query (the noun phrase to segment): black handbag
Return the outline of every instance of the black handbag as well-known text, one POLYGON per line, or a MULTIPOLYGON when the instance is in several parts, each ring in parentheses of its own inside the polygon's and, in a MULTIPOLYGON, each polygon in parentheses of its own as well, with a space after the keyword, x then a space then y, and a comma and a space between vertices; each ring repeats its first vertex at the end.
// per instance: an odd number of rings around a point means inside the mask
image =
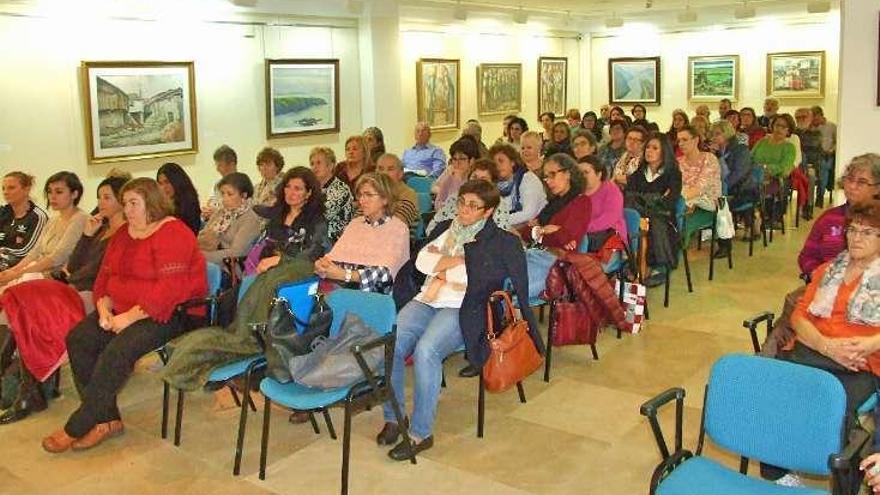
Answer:
POLYGON ((289 369, 289 362, 291 358, 311 353, 313 342, 317 337, 328 337, 332 319, 332 311, 320 293, 307 322, 294 314, 287 299, 276 297, 271 301, 267 324, 259 326, 261 334, 258 339, 262 341, 267 364, 267 375, 281 383, 286 383, 292 380, 289 369), (297 324, 306 328, 302 333, 296 332, 297 324))

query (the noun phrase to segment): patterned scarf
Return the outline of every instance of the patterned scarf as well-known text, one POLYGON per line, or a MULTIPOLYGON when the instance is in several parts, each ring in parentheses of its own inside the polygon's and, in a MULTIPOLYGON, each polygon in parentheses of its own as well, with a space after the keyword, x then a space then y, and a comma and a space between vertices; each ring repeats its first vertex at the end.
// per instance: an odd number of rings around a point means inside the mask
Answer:
MULTIPOLYGON (((875 259, 863 272, 859 285, 848 302, 846 320, 851 323, 874 326, 880 325, 880 259, 875 259)), ((850 256, 848 251, 842 251, 830 264, 823 277, 813 300, 808 309, 810 313, 816 316, 826 318, 830 316, 839 289, 844 279, 845 271, 851 260, 850 256)))
POLYGON ((510 197, 510 213, 515 213, 522 210, 522 204, 520 196, 519 188, 527 169, 523 167, 516 167, 511 178, 504 181, 498 181, 497 186, 502 197, 510 197))
MULTIPOLYGON (((468 226, 461 225, 457 217, 452 221, 443 244, 440 249, 441 254, 447 256, 462 256, 464 252, 464 245, 475 240, 476 235, 482 230, 486 223, 486 219, 482 219, 468 226)), ((423 296, 424 302, 430 302, 436 300, 441 288, 447 281, 431 276, 426 282, 428 285, 423 296)), ((452 284, 453 288, 461 290, 465 288, 460 284, 452 284)))
POLYGON ((211 218, 205 228, 213 231, 220 235, 224 233, 236 219, 253 207, 253 200, 249 197, 237 208, 231 209, 223 207, 216 212, 211 218))

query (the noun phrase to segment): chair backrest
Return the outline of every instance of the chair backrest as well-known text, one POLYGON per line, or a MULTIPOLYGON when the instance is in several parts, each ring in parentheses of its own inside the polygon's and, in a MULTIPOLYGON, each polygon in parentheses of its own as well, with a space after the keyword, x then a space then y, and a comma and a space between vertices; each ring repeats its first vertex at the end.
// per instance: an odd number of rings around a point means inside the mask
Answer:
POLYGON ((337 335, 346 314, 351 312, 359 316, 364 323, 379 334, 384 335, 392 331, 396 318, 396 309, 393 298, 389 295, 380 294, 350 289, 336 289, 327 296, 326 300, 333 312, 333 319, 330 331, 330 337, 337 335))
POLYGON ((430 194, 432 186, 435 180, 433 177, 410 176, 406 180, 407 185, 408 185, 418 193, 426 193, 430 194))
POLYGON ((683 197, 679 197, 676 206, 676 222, 679 232, 683 232, 684 228, 684 222, 685 214, 687 209, 685 201, 683 197))
POLYGON ((206 270, 208 289, 208 294, 211 296, 215 295, 221 290, 222 276, 222 268, 218 265, 208 261, 206 265, 206 270))
POLYGON ((427 213, 433 210, 433 202, 431 196, 429 192, 417 192, 417 199, 418 205, 416 205, 418 208, 420 213, 427 213))
POLYGON ((630 251, 634 257, 638 255, 641 232, 640 231, 641 215, 637 210, 630 208, 624 208, 623 212, 626 225, 630 251))
POLYGON ((742 354, 730 354, 722 357, 714 364, 710 375, 705 404, 705 430, 711 439, 719 445, 740 455, 787 469, 821 475, 830 475, 829 456, 842 450, 846 399, 844 390, 839 380, 824 370, 769 358, 742 354))
POLYGON ((316 300, 316 296, 318 289, 318 277, 310 277, 305 279, 279 286, 277 291, 277 295, 287 300, 293 313, 297 320, 295 324, 298 333, 304 332, 316 300))

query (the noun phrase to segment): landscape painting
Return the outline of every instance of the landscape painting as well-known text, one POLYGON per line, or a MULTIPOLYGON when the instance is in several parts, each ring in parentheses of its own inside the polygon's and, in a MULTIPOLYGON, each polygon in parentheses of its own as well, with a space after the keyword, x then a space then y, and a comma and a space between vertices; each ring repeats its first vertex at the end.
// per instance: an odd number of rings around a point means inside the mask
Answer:
POLYGON ((783 98, 819 98, 824 96, 824 65, 825 51, 816 51, 814 52, 803 52, 771 53, 767 54, 767 94, 772 97, 783 98))
POLYGON ((538 114, 539 116, 546 112, 552 112, 558 116, 564 115, 566 110, 567 84, 567 58, 561 57, 540 57, 538 65, 538 91, 539 97, 538 114))
POLYGON ((519 112, 521 108, 522 68, 521 64, 479 64, 477 71, 478 111, 479 115, 505 114, 519 112))
POLYGON ((88 155, 90 163, 100 163, 197 152, 196 112, 193 62, 82 62, 83 95, 88 155))
POLYGON ((661 100, 660 79, 660 57, 648 57, 644 58, 613 58, 608 61, 610 104, 632 104, 637 103, 659 105, 661 100))
POLYGON ((426 122, 435 130, 459 128, 460 94, 460 69, 459 60, 449 59, 422 59, 417 62, 416 72, 417 96, 417 117, 419 122, 426 122))
POLYGON ((340 128, 339 117, 339 59, 286 59, 284 60, 266 60, 266 94, 267 138, 276 138, 315 134, 338 133, 340 128))
POLYGON ((702 56, 689 58, 689 99, 693 101, 715 101, 725 98, 736 101, 738 93, 738 78, 739 58, 736 54, 726 56, 702 56))

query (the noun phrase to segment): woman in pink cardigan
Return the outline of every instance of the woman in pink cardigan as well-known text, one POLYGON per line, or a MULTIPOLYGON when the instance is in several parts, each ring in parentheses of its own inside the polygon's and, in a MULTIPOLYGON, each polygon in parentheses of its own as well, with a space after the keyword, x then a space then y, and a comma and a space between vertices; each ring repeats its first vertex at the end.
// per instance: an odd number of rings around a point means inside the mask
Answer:
POLYGON ((607 170, 599 160, 593 155, 588 155, 578 160, 578 166, 585 179, 584 195, 590 198, 591 208, 591 214, 586 234, 599 233, 611 228, 615 231, 624 243, 628 243, 628 233, 623 211, 623 196, 619 187, 607 177, 607 170))

